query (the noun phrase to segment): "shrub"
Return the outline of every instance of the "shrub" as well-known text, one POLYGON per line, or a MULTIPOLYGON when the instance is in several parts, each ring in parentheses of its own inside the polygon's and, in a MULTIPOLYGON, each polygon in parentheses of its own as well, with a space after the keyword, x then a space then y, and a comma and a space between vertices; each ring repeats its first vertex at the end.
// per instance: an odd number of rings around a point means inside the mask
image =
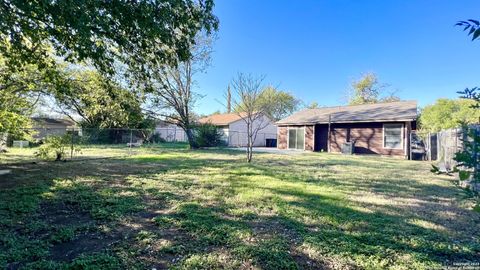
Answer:
MULTIPOLYGON (((83 134, 82 139, 82 143, 89 144, 112 144, 121 143, 123 138, 127 132, 126 130, 112 129, 87 128, 82 129, 83 134)), ((128 131, 128 135, 130 134, 128 131)))
POLYGON ((195 127, 194 131, 195 137, 195 143, 196 147, 212 147, 225 145, 225 141, 223 140, 222 135, 219 131, 217 127, 209 123, 204 123, 206 124, 201 124, 195 127))
POLYGON ((164 138, 163 139, 159 133, 153 133, 150 137, 149 139, 148 137, 148 142, 153 143, 164 143, 167 141, 164 138))
MULTIPOLYGON (((72 143, 72 134, 66 134, 61 136, 51 136, 46 138, 44 142, 39 148, 35 155, 43 159, 49 159, 53 157, 55 158, 55 161, 60 161, 65 159, 67 152, 72 146, 71 141, 72 143)), ((73 150, 78 153, 80 150, 77 146, 73 150)))

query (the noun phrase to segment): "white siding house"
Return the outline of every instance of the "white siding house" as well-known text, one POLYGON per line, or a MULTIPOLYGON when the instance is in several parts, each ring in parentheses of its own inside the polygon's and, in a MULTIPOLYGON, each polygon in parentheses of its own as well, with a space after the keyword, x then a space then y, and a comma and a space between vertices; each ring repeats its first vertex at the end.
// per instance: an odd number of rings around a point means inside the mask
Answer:
MULTIPOLYGON (((199 120, 200 123, 210 123, 218 127, 220 132, 222 133, 227 144, 232 147, 243 147, 247 145, 247 125, 243 119, 236 113, 232 113, 228 114, 217 114, 206 117, 199 120)), ((263 114, 262 116, 257 118, 254 122, 254 128, 260 127, 261 128, 257 134, 254 142, 254 146, 259 147, 266 146, 267 139, 276 139, 277 128, 273 121, 263 114)))
POLYGON ((158 121, 155 128, 155 133, 157 134, 166 141, 169 142, 185 142, 187 141, 187 137, 185 132, 182 128, 177 125, 165 122, 166 121, 158 121))

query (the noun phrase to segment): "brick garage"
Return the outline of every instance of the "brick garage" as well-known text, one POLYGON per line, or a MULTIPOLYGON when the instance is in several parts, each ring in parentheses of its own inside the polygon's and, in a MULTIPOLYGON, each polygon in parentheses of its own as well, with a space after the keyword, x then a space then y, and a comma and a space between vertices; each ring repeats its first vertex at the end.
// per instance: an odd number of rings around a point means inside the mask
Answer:
POLYGON ((321 108, 317 109, 306 109, 277 122, 278 126, 278 149, 295 149, 309 151, 341 152, 342 147, 346 142, 354 143, 354 154, 373 154, 408 157, 410 132, 416 127, 417 107, 415 100, 397 102, 350 106, 321 108))

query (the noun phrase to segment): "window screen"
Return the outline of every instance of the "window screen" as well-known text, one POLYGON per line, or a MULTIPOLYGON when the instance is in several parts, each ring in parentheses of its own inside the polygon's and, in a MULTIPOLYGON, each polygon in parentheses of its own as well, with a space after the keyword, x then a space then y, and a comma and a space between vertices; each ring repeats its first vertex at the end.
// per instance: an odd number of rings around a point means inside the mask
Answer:
POLYGON ((401 124, 384 124, 384 129, 383 127, 384 135, 384 148, 388 148, 401 149, 402 147, 402 129, 403 125, 401 124))

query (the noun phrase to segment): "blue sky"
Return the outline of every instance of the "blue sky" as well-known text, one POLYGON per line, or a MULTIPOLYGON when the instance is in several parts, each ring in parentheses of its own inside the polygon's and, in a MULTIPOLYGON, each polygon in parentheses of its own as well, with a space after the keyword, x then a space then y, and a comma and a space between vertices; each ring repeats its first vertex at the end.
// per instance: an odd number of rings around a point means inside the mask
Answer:
POLYGON ((478 74, 480 59, 480 41, 472 42, 460 28, 452 26, 459 20, 474 18, 480 20, 480 1, 426 0, 344 0, 290 1, 217 0, 215 10, 220 22, 218 39, 215 43, 212 64, 206 73, 197 77, 199 93, 206 96, 198 102, 197 109, 198 113, 207 114, 223 108, 215 99, 222 99, 223 91, 238 72, 266 75, 266 82, 276 85, 308 103, 315 101, 322 105, 339 105, 352 80, 367 72, 375 72, 382 83, 388 83, 402 99, 416 99, 422 107, 442 97, 453 98, 457 97, 456 91, 479 85, 478 74))

